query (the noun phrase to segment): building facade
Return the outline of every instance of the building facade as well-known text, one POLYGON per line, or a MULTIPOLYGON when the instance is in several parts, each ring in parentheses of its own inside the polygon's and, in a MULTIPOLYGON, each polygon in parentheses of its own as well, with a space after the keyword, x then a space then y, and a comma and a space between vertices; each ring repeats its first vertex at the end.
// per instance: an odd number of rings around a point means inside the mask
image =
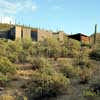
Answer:
POLYGON ((55 32, 41 29, 28 27, 19 25, 9 25, 11 24, 7 25, 9 24, 6 25, 2 24, 3 28, 0 29, 0 38, 11 39, 11 40, 22 39, 32 39, 32 41, 42 41, 46 38, 53 38, 54 37, 61 41, 63 41, 64 37, 64 32, 63 31, 55 32), (7 29, 7 30, 4 29, 8 28, 7 29))
POLYGON ((68 37, 79 41, 84 44, 90 44, 90 37, 85 35, 81 33, 76 33, 78 34, 70 35, 68 37))
POLYGON ((58 32, 54 32, 40 29, 36 29, 32 28, 19 26, 16 26, 12 28, 11 29, 9 32, 9 39, 32 39, 32 41, 42 41, 47 38, 51 38, 55 37, 61 41, 63 41, 64 36, 64 32, 60 31, 58 32))

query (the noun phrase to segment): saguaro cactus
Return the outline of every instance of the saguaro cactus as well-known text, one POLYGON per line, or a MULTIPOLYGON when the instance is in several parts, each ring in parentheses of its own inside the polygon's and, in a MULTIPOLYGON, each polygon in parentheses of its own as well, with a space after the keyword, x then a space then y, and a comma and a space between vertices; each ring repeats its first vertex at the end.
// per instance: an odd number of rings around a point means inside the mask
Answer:
POLYGON ((97 24, 95 24, 95 28, 94 39, 94 45, 96 42, 96 38, 97 28, 97 24))

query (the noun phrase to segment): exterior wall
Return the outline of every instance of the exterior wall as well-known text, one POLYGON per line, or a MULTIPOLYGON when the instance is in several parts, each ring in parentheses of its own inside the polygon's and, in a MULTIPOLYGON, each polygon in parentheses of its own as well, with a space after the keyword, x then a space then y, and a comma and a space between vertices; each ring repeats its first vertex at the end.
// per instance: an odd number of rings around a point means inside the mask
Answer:
POLYGON ((23 33, 22 37, 23 35, 23 39, 30 39, 31 37, 31 29, 29 28, 23 28, 22 32, 23 30, 22 35, 23 33))
POLYGON ((21 39, 21 27, 19 26, 15 26, 15 39, 21 39))
POLYGON ((0 38, 4 38, 14 40, 19 39, 23 39, 21 38, 26 39, 28 39, 29 38, 33 40, 34 41, 42 41, 46 38, 51 38, 56 37, 58 40, 63 41, 64 37, 64 32, 60 31, 61 32, 56 32, 54 35, 52 31, 48 31, 39 29, 32 29, 27 27, 21 26, 15 26, 17 25, 13 26, 13 27, 9 29, 7 33, 2 31, 0 31, 0 38))
POLYGON ((46 38, 52 37, 52 32, 43 30, 38 30, 38 32, 37 37, 38 35, 37 41, 42 41, 46 38))
POLYGON ((73 35, 69 35, 68 37, 79 41, 84 44, 90 44, 90 37, 87 36, 80 33, 73 35))
POLYGON ((90 42, 90 38, 89 37, 81 36, 81 39, 82 43, 89 44, 90 42))

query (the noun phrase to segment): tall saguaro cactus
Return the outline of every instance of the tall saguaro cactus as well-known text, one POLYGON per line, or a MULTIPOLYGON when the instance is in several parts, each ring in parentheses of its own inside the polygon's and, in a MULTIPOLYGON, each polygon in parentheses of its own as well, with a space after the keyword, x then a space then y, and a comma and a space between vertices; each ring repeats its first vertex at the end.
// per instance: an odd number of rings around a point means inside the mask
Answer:
POLYGON ((97 28, 97 24, 95 24, 95 28, 94 39, 94 45, 96 42, 96 38, 97 28))

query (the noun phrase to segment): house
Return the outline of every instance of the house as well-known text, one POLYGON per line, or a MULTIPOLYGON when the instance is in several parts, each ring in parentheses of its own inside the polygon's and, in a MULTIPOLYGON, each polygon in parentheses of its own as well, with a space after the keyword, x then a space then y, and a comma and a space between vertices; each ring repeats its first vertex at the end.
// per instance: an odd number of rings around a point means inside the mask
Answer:
POLYGON ((50 38, 57 37, 55 38, 59 39, 59 41, 63 41, 64 36, 64 32, 63 31, 55 32, 50 31, 36 28, 33 28, 21 26, 13 26, 15 27, 11 28, 8 35, 9 39, 14 39, 12 40, 19 39, 23 39, 28 38, 33 40, 31 41, 42 41, 46 38, 50 38))
POLYGON ((81 33, 76 33, 78 34, 69 35, 68 37, 79 41, 84 44, 89 44, 90 42, 90 37, 81 33))
POLYGON ((10 29, 9 34, 9 39, 14 39, 12 40, 19 39, 32 39, 34 41, 41 41, 45 38, 50 37, 52 37, 52 32, 44 30, 34 28, 19 26, 14 26, 14 27, 10 29))
POLYGON ((59 41, 63 41, 64 37, 64 32, 62 31, 55 32, 47 30, 40 29, 36 28, 29 27, 20 25, 8 25, 4 26, 4 24, 0 24, 2 25, 0 26, 7 27, 7 30, 6 31, 2 31, 2 27, 0 30, 0 38, 2 38, 14 40, 19 39, 23 39, 27 38, 28 39, 32 39, 32 41, 41 41, 45 39, 46 38, 51 38, 56 37, 59 41))

